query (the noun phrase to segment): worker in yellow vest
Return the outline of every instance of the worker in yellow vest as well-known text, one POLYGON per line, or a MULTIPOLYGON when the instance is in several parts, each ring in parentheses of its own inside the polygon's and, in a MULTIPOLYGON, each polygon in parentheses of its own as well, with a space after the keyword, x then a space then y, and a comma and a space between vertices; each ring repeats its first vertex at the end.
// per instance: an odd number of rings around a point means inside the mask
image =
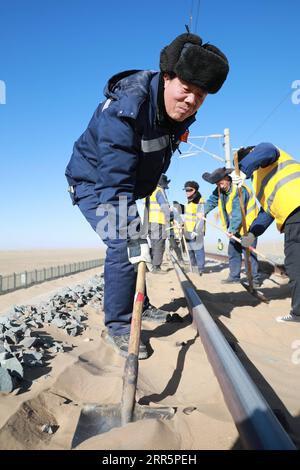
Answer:
POLYGON ((184 208, 184 235, 186 239, 189 256, 193 271, 197 272, 202 275, 205 265, 204 235, 204 221, 198 218, 199 213, 203 213, 204 200, 199 191, 199 184, 195 181, 187 181, 184 186, 187 198, 187 202, 184 208))
MULTIPOLYGON (((238 194, 237 187, 233 185, 230 175, 233 169, 228 169, 224 167, 217 169, 211 173, 204 173, 202 176, 204 180, 212 184, 216 184, 216 188, 208 199, 204 206, 204 213, 207 214, 216 207, 218 207, 220 216, 224 230, 233 235, 240 238, 243 234, 241 209, 238 194)), ((242 263, 242 253, 243 249, 241 244, 231 238, 228 247, 229 269, 229 276, 221 282, 224 283, 239 283, 242 263)), ((242 189, 242 193, 246 216, 247 230, 258 214, 258 207, 254 196, 250 188, 243 184, 242 189)), ((258 288, 261 283, 260 277, 258 271, 258 264, 256 255, 251 253, 250 258, 253 281, 254 288, 258 288)), ((257 240, 255 237, 252 241, 251 246, 256 247, 257 240)))
POLYGON ((240 186, 246 178, 252 177, 252 183, 255 194, 262 207, 257 217, 251 226, 247 236, 242 237, 242 246, 249 246, 254 238, 262 234, 274 220, 280 233, 284 233, 285 268, 290 280, 292 291, 291 312, 284 316, 277 317, 277 322, 300 322, 300 163, 293 159, 289 154, 269 143, 262 143, 253 147, 241 148, 238 152, 240 175, 233 172, 231 176, 234 184, 240 186))
POLYGON ((162 174, 159 180, 158 185, 155 190, 150 196, 147 202, 149 210, 149 236, 151 243, 151 255, 153 267, 152 273, 167 273, 161 269, 161 265, 165 249, 165 243, 167 235, 166 230, 166 223, 169 227, 170 213, 169 206, 165 192, 169 187, 168 185, 170 181, 165 174, 162 174))

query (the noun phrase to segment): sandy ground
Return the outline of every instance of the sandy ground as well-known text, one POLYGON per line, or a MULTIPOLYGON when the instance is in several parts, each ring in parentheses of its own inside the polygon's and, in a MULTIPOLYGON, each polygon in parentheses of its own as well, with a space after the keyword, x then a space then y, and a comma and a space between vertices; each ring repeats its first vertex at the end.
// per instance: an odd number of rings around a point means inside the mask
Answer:
MULTIPOLYGON (((177 414, 169 421, 142 420, 91 438, 81 443, 77 449, 239 449, 241 445, 237 430, 228 411, 218 384, 196 331, 189 320, 187 306, 174 271, 166 263, 167 274, 147 274, 147 282, 150 299, 153 304, 177 313, 183 317, 183 322, 160 324, 144 321, 142 334, 152 355, 146 360, 140 361, 137 398, 143 404, 153 406, 164 405, 177 407, 177 414)), ((49 332, 55 339, 66 341, 74 346, 69 352, 59 353, 42 368, 33 369, 25 387, 17 393, 0 397, 0 449, 69 449, 83 403, 118 404, 121 396, 124 359, 118 355, 100 338, 103 327, 103 313, 90 307, 84 307, 88 313, 88 329, 80 336, 71 338, 53 327, 49 332), (51 436, 40 431, 43 424, 57 425, 57 431, 51 436)), ((284 280, 275 277, 265 281, 262 290, 271 300, 269 304, 260 304, 239 285, 221 285, 219 281, 228 275, 228 268, 225 264, 214 263, 210 272, 200 277, 195 274, 189 275, 208 310, 233 346, 238 356, 272 408, 280 411, 282 421, 296 443, 300 447, 300 351, 300 324, 279 324, 275 322, 275 316, 289 312, 289 288, 284 280)), ((48 291, 86 279, 94 273, 91 271, 53 282, 48 291)), ((38 291, 40 297, 47 293, 38 291)), ((30 300, 24 297, 24 304, 30 300)))
POLYGON ((82 261, 91 260, 99 258, 103 258, 105 251, 105 247, 100 247, 93 249, 54 249, 44 250, 0 251, 0 274, 3 275, 10 274, 14 272, 22 272, 26 270, 30 271, 31 270, 44 268, 82 261))

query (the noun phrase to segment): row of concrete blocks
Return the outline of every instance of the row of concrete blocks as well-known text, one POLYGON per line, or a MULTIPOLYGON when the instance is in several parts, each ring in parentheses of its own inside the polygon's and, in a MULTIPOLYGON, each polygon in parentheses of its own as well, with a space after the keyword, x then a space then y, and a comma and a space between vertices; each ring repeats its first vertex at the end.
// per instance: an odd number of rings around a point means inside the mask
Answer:
POLYGON ((21 386, 26 380, 26 367, 44 366, 47 359, 59 352, 64 352, 66 347, 70 347, 68 344, 56 341, 44 332, 39 331, 47 324, 62 329, 68 336, 76 336, 82 333, 85 328, 84 320, 88 319, 81 309, 90 302, 94 304, 101 304, 103 299, 103 279, 102 275, 96 275, 84 284, 61 290, 48 300, 37 305, 17 305, 4 315, 0 317, 0 391, 8 393, 21 386))

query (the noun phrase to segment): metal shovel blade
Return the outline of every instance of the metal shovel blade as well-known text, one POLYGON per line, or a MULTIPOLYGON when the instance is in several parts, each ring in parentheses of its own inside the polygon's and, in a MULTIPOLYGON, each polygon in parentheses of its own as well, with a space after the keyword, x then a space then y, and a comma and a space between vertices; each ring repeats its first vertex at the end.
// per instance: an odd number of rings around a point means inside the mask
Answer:
POLYGON ((269 303, 269 298, 268 300, 262 292, 250 287, 246 282, 242 281, 241 282, 242 286, 252 295, 262 302, 269 303))
MULTIPOLYGON (((104 405, 91 404, 83 406, 72 441, 72 448, 77 447, 82 442, 94 436, 108 432, 113 428, 117 428, 122 426, 121 417, 121 405, 104 405)), ((133 422, 144 419, 170 419, 174 416, 176 409, 169 407, 159 407, 155 408, 148 406, 143 406, 136 403, 135 406, 133 416, 133 422)))

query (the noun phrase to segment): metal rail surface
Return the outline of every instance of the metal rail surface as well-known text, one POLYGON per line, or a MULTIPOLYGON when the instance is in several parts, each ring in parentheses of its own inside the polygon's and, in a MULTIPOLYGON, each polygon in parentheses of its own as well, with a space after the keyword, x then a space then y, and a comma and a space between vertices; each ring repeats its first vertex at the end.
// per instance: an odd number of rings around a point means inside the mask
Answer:
POLYGON ((295 446, 248 374, 215 323, 185 274, 172 254, 170 254, 176 273, 187 301, 190 313, 196 326, 210 363, 221 388, 225 401, 237 428, 243 445, 246 449, 259 450, 296 450, 295 446))

